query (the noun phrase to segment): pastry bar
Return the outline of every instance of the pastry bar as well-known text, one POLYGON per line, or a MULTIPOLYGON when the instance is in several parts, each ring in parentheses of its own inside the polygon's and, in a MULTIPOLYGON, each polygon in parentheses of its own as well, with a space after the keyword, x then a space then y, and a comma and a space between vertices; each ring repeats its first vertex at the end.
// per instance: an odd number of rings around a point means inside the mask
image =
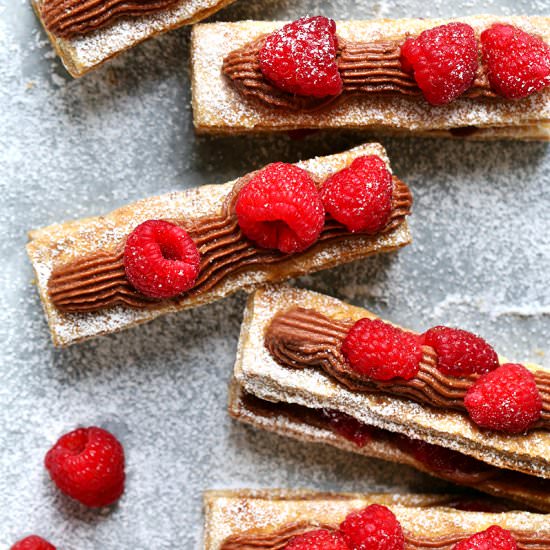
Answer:
POLYGON ((205 550, 251 550, 256 547, 268 550, 323 548, 342 550, 354 548, 390 548, 394 550, 427 548, 445 550, 464 550, 476 548, 515 548, 514 542, 520 550, 542 550, 550 546, 550 531, 547 516, 523 511, 491 512, 468 511, 456 508, 456 495, 390 494, 334 494, 309 491, 269 490, 224 490, 206 492, 204 496, 205 510, 205 550))
MULTIPOLYGON (((249 21, 195 25, 192 34, 192 73, 194 122, 198 132, 223 134, 232 133, 282 131, 301 129, 357 129, 431 136, 443 136, 479 139, 519 139, 548 140, 550 136, 550 17, 478 15, 455 20, 421 19, 350 21, 333 22, 323 17, 303 18, 293 23, 249 21), (414 56, 421 46, 425 51, 445 39, 453 46, 444 51, 445 56, 454 47, 456 58, 444 59, 441 63, 451 67, 448 74, 436 74, 427 81, 436 81, 441 89, 435 89, 421 80, 420 72, 434 69, 414 56), (493 45, 500 40, 499 33, 512 33, 509 47, 503 52, 493 45), (512 65, 521 67, 523 81, 507 69, 512 65), (297 51, 294 59, 281 59, 281 51, 297 51), (307 36, 307 46, 294 44, 301 34, 307 36), (283 72, 290 63, 292 68, 292 78, 283 72), (417 49, 403 48, 408 40, 417 49), (535 75, 528 72, 532 66, 538 67, 535 75), (425 32, 443 36, 423 36, 425 32), (306 70, 313 64, 316 70, 306 70)), ((441 57, 440 52, 427 51, 426 57, 441 57)))
POLYGON ((208 17, 232 2, 234 0, 157 0, 146 2, 135 0, 128 1, 114 0, 85 1, 73 0, 31 0, 36 13, 63 63, 73 77, 80 77, 117 55, 147 39, 182 26, 194 23, 208 17))
MULTIPOLYGON (((230 396, 230 414, 237 419, 267 430, 306 441, 327 443, 348 451, 410 465, 432 475, 498 496, 505 496, 538 509, 550 511, 550 458, 549 408, 550 372, 540 367, 496 364, 488 374, 452 375, 443 373, 452 337, 439 326, 425 333, 424 340, 431 337, 430 346, 423 343, 417 373, 380 380, 381 371, 371 370, 371 376, 357 374, 355 356, 345 348, 351 341, 356 347, 368 340, 363 324, 381 332, 370 336, 371 340, 387 338, 394 349, 413 344, 418 335, 381 322, 367 311, 314 292, 283 286, 269 286, 251 295, 245 313, 230 396), (511 388, 516 379, 504 380, 512 368, 513 375, 534 373, 531 380, 521 381, 523 391, 539 394, 531 417, 519 410, 516 416, 530 423, 518 433, 512 421, 486 428, 487 419, 479 416, 479 408, 475 402, 476 390, 485 392, 486 378, 495 373, 511 388), (356 337, 357 328, 364 332, 356 337), (347 326, 348 338, 342 327, 347 326)), ((494 361, 477 339, 468 343, 488 362, 494 361)), ((497 404, 489 422, 501 422, 497 404)), ((495 385, 491 394, 498 395, 501 388, 495 385)), ((388 356, 395 363, 401 358, 388 356)), ((363 347, 363 358, 369 354, 363 347)), ((462 330, 449 333, 462 335, 462 330)))
POLYGON ((276 163, 223 185, 211 185, 143 200, 103 216, 54 225, 31 232, 27 250, 36 274, 38 287, 55 345, 64 346, 96 336, 121 330, 151 320, 160 315, 212 302, 240 290, 250 290, 261 283, 279 281, 366 257, 375 253, 393 251, 409 243, 411 239, 406 219, 412 205, 412 197, 406 185, 391 173, 385 150, 378 144, 367 144, 339 154, 303 161, 296 165, 276 163), (327 214, 319 192, 349 177, 370 182, 365 191, 376 190, 376 200, 363 196, 360 211, 362 219, 337 221, 340 216, 334 206, 327 201, 327 214))

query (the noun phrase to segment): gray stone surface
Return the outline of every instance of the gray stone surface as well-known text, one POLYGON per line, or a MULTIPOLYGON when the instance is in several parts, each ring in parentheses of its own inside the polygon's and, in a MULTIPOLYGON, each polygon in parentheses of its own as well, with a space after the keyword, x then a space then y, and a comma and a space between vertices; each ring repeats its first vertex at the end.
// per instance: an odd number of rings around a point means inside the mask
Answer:
MULTIPOLYGON (((80 81, 71 81, 55 57, 26 0, 0 0, 0 303, 0 549, 5 549, 26 532, 40 532, 64 550, 201 548, 201 491, 206 488, 278 486, 346 490, 444 490, 447 486, 410 470, 316 446, 298 443, 232 423, 226 416, 226 387, 234 359, 244 298, 243 294, 204 308, 159 320, 147 326, 60 351, 52 347, 24 249, 27 229, 55 222, 100 213, 145 196, 206 183, 222 182, 274 160, 292 160, 342 150, 367 138, 355 134, 317 135, 295 142, 284 136, 230 139, 198 138, 193 133, 189 100, 188 28, 142 45, 80 81), (102 425, 121 437, 127 452, 128 487, 121 502, 111 509, 90 512, 55 492, 41 464, 46 451, 60 434, 79 425, 102 425)), ((411 185, 417 202, 411 222, 416 242, 396 256, 376 258, 303 279, 300 283, 368 307, 394 321, 420 330, 437 323, 455 324, 479 332, 510 358, 550 364, 543 351, 550 338, 550 235, 548 217, 550 202, 550 155, 542 144, 499 143, 482 144, 410 139, 384 139, 396 172, 411 185)), ((548 0, 431 2, 399 0, 366 1, 278 0, 243 0, 216 16, 220 19, 259 18, 291 18, 319 11, 336 18, 460 15, 480 12, 548 14, 548 0)))

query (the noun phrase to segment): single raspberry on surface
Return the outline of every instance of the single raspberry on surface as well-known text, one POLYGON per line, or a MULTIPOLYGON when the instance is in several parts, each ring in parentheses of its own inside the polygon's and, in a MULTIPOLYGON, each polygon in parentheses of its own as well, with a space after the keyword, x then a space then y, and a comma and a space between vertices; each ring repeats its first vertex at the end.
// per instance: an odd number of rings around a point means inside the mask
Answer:
POLYGON ((530 34, 517 27, 506 24, 497 23, 481 33, 482 55, 491 87, 497 94, 510 99, 518 99, 526 97, 536 92, 550 84, 550 46, 540 38, 530 34))
POLYGON ((264 76, 281 90, 297 95, 319 97, 333 96, 341 93, 343 85, 336 61, 338 42, 336 34, 336 25, 334 21, 322 16, 303 17, 285 26, 269 35, 259 53, 260 68, 264 76))
POLYGON ((261 247, 279 250, 284 253, 295 253, 305 250, 317 241, 324 225, 324 210, 320 196, 313 180, 306 171, 296 166, 279 162, 272 164, 255 174, 239 193, 235 207, 239 225, 244 235, 261 247))
POLYGON ((422 356, 420 341, 418 336, 386 323, 378 319, 373 319, 364 318, 355 323, 347 335, 342 345, 342 352, 349 362, 352 369, 361 374, 377 380, 388 380, 399 377, 409 380, 417 374, 422 356))
POLYGON ((437 355, 437 368, 444 374, 458 377, 476 373, 483 374, 498 368, 499 364, 497 353, 485 340, 478 336, 465 330, 441 326, 437 326, 430 329, 422 335, 422 344, 433 348, 437 355))
POLYGON ((372 155, 360 157, 354 160, 350 167, 337 172, 326 180, 321 189, 321 195, 325 209, 334 219, 346 226, 349 231, 356 232, 375 233, 381 230, 386 224, 390 218, 393 187, 392 176, 383 160, 379 156, 372 155))
POLYGON ((533 374, 523 366, 518 364, 504 364, 495 370, 482 376, 471 386, 466 395, 464 401, 465 406, 472 420, 481 427, 513 433, 524 432, 533 426, 541 416, 542 406, 542 399, 537 387, 533 374))
POLYGON ((299 535, 291 539, 289 543, 285 546, 285 550, 349 550, 348 546, 341 535, 337 532, 333 532, 327 529, 319 529, 299 535))
POLYGON ((363 423, 351 416, 333 409, 321 409, 322 416, 328 423, 332 430, 346 439, 354 443, 359 447, 364 447, 372 438, 375 432, 374 428, 363 423))
POLYGON ((198 275, 200 267, 200 254, 195 244, 187 232, 179 226, 160 220, 149 220, 136 227, 128 237, 126 243, 124 253, 124 263, 126 275, 131 285, 147 297, 158 299, 165 299, 173 297, 192 288, 198 275))
POLYGON ((417 38, 407 38, 401 49, 401 63, 404 71, 414 76, 415 80, 429 103, 433 105, 441 105, 453 101, 471 87, 476 76, 478 65, 478 51, 477 42, 473 28, 465 23, 451 23, 423 31, 417 38))
POLYGON ((32 535, 20 540, 11 546, 10 550, 57 550, 54 546, 44 539, 36 535, 32 535))
POLYGON ((123 447, 112 434, 103 429, 95 427, 80 428, 62 436, 48 452, 45 458, 45 465, 53 481, 62 492, 89 507, 100 507, 112 504, 120 498, 124 490, 125 476, 125 460, 123 447))
POLYGON ((510 531, 504 529, 497 525, 493 525, 484 531, 477 533, 458 543, 453 547, 453 550, 517 550, 517 544, 510 531))
POLYGON ((350 550, 402 550, 404 547, 404 537, 400 523, 390 509, 382 505, 374 504, 361 510, 350 513, 340 525, 340 530, 350 550))

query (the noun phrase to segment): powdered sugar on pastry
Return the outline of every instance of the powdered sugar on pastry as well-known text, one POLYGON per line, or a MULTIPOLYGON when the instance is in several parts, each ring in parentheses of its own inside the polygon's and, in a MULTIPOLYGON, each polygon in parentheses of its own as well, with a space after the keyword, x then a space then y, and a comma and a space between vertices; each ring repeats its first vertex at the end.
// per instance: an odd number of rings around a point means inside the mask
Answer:
MULTIPOLYGON (((227 54, 263 34, 268 33, 282 26, 284 22, 243 21, 235 23, 198 24, 192 31, 193 102, 195 127, 201 132, 224 133, 285 130, 296 128, 380 128, 396 131, 406 130, 424 133, 439 132, 452 128, 471 126, 492 128, 486 137, 491 137, 491 133, 503 134, 502 126, 534 127, 534 134, 549 132, 543 127, 550 119, 550 89, 521 101, 482 101, 459 99, 445 106, 433 107, 423 101, 401 97, 353 97, 323 111, 312 113, 292 113, 266 107, 243 99, 221 74, 222 60, 227 54)), ((414 19, 389 20, 383 19, 367 21, 337 21, 337 34, 346 40, 361 41, 404 38, 408 34, 417 34, 428 28, 449 22, 441 19, 424 20, 414 19)), ((537 34, 550 41, 550 19, 543 17, 500 17, 481 15, 461 18, 460 21, 470 24, 478 33, 495 22, 508 22, 519 26, 528 32, 537 34)))

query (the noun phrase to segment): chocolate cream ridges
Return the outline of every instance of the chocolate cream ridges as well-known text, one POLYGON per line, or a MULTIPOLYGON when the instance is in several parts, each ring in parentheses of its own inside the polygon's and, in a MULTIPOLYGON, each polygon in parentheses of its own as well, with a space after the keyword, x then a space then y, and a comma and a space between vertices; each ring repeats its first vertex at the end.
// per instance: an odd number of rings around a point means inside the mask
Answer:
MULTIPOLYGON (((336 531, 338 527, 315 524, 309 524, 305 522, 296 522, 285 525, 279 529, 270 533, 246 533, 229 536, 222 544, 219 550, 283 550, 292 538, 310 531, 322 528, 336 531)), ((455 545, 469 536, 463 533, 451 534, 439 537, 419 536, 404 531, 404 546, 405 550, 420 549, 449 550, 455 545)), ((537 533, 528 531, 510 530, 517 542, 519 550, 542 550, 547 549, 550 542, 550 538, 543 533, 537 533)))
MULTIPOLYGON (((275 264, 290 256, 277 251, 259 248, 243 236, 239 228, 234 208, 239 191, 254 174, 239 179, 224 204, 221 214, 192 220, 167 220, 184 228, 196 243, 201 255, 200 273, 192 290, 168 301, 177 303, 196 295, 207 292, 231 274, 253 266, 275 264)), ((127 280, 123 262, 124 242, 113 252, 99 252, 54 269, 49 281, 48 290, 53 303, 59 310, 67 312, 91 312, 121 304, 134 308, 146 308, 159 303, 136 291, 127 280)), ((410 212, 412 197, 406 185, 394 176, 391 216, 380 234, 392 231, 410 212)), ((334 242, 352 238, 354 234, 349 232, 344 226, 327 216, 325 224, 318 243, 334 242)))
MULTIPOLYGON (((323 108, 346 96, 361 94, 396 94, 414 97, 422 97, 422 93, 412 76, 403 71, 401 67, 400 56, 401 41, 382 40, 370 42, 352 42, 338 38, 339 47, 337 57, 337 64, 343 84, 342 95, 326 98, 320 98, 298 96, 280 90, 266 79, 260 68, 259 53, 265 42, 267 34, 232 52, 224 59, 222 71, 245 97, 253 98, 269 106, 294 111, 309 111, 323 108)), ((472 98, 497 98, 496 94, 491 91, 488 80, 480 63, 476 78, 470 89, 465 92, 463 97, 472 98)))
POLYGON ((180 0, 45 0, 41 8, 41 14, 45 26, 49 32, 63 39, 85 34, 106 26, 121 17, 133 17, 151 14, 171 7, 177 4, 180 0))
MULTIPOLYGON (((418 402, 439 408, 465 411, 464 400, 466 393, 479 375, 471 375, 458 378, 443 374, 436 367, 437 356, 432 347, 422 346, 423 356, 418 374, 412 379, 402 381, 398 378, 385 382, 366 378, 354 372, 349 366, 341 351, 341 345, 354 322, 348 321, 334 320, 314 310, 301 308, 293 308, 288 311, 277 314, 269 325, 265 335, 265 345, 274 359, 281 365, 293 368, 319 367, 352 391, 380 392, 411 399, 418 402)), ((550 429, 550 374, 540 371, 534 371, 534 376, 543 401, 542 416, 534 428, 550 429)))

